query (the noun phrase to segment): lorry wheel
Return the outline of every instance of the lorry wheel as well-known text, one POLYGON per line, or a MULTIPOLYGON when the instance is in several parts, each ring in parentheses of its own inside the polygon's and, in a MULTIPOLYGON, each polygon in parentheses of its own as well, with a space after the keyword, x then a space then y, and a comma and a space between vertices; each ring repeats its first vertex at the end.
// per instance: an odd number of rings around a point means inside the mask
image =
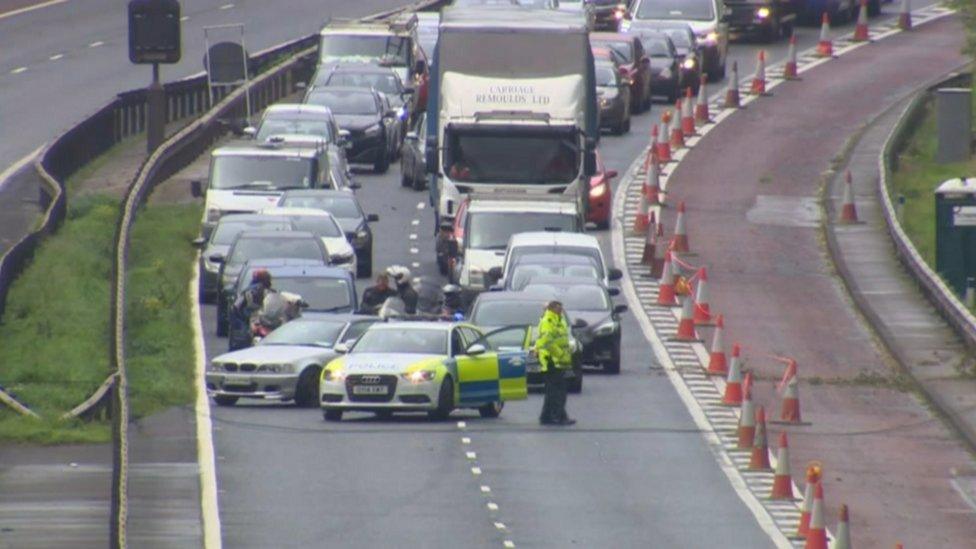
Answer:
POLYGON ((225 407, 232 406, 238 401, 238 397, 234 396, 223 395, 219 395, 214 397, 215 402, 219 406, 225 407))
POLYGON ((338 409, 324 409, 323 412, 323 416, 325 421, 341 421, 343 415, 343 411, 338 409))
POLYGON ((479 413, 482 418, 498 418, 504 406, 504 402, 491 402, 493 403, 486 404, 478 408, 479 413))
POLYGON ((446 376, 442 382, 439 392, 438 401, 438 405, 436 409, 428 412, 429 419, 436 421, 443 421, 447 419, 454 407, 454 387, 452 378, 446 376))
POLYGON ((306 408, 313 407, 318 404, 319 392, 319 378, 320 372, 317 367, 309 367, 304 370, 297 381, 296 390, 294 400, 297 407, 306 408))

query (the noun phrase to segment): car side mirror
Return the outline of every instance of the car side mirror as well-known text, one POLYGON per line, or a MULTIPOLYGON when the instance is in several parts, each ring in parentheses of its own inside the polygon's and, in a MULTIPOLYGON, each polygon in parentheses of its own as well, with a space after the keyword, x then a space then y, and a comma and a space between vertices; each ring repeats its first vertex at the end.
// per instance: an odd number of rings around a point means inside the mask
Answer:
POLYGON ((607 179, 611 179, 617 177, 619 174, 617 170, 612 170, 612 169, 606 171, 606 175, 605 175, 607 179))
POLYGON ((252 126, 248 126, 242 130, 242 134, 246 137, 251 138, 253 139, 257 134, 257 130, 256 128, 252 126))
POLYGON ((607 290, 609 295, 613 297, 618 296, 620 293, 620 289, 615 287, 612 287, 607 290))
POLYGON ((206 239, 205 238, 201 236, 196 238, 191 241, 192 245, 197 248, 202 248, 204 247, 206 243, 206 239))
POLYGON ((198 180, 192 180, 190 183, 190 188, 191 196, 195 198, 201 198, 203 195, 203 186, 202 181, 198 180))
POLYGON ((471 356, 475 356, 483 354, 487 351, 486 347, 482 344, 476 343, 467 348, 465 354, 471 356))
POLYGON ((380 218, 378 214, 372 213, 374 214, 367 214, 366 219, 367 222, 378 222, 380 218))
POLYGON ((621 304, 614 306, 612 311, 614 315, 618 315, 628 311, 628 306, 624 304, 621 304))
POLYGON ((580 318, 578 318, 574 320, 572 324, 572 328, 577 329, 582 329, 587 327, 588 323, 584 320, 580 318))
POLYGON ((221 254, 211 254, 208 259, 212 262, 215 263, 220 264, 224 263, 225 259, 225 257, 221 254))
POLYGON ((610 268, 608 271, 608 280, 613 281, 620 280, 623 276, 622 270, 615 268, 610 268))
POLYGON ((338 354, 347 354, 350 349, 350 345, 346 342, 342 342, 335 345, 332 349, 338 354))

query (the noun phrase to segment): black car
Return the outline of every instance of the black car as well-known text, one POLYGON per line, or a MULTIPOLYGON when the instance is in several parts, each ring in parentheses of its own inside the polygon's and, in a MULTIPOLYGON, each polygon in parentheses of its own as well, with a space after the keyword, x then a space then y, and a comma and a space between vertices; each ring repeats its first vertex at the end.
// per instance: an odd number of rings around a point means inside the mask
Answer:
POLYGON ((367 64, 355 63, 357 64, 339 64, 331 67, 321 66, 316 73, 313 88, 324 87, 337 87, 371 89, 378 91, 386 95, 393 107, 397 109, 401 120, 408 120, 413 108, 409 100, 415 91, 407 88, 396 73, 391 68, 367 64))
POLYGON ((373 236, 369 223, 378 221, 380 217, 376 214, 365 214, 353 193, 342 191, 318 190, 313 191, 298 190, 286 191, 279 200, 278 206, 316 208, 329 212, 337 221, 356 251, 359 278, 372 276, 372 266, 373 236))
POLYGON ((304 103, 325 106, 330 108, 340 128, 349 131, 347 157, 351 163, 371 163, 376 173, 385 173, 395 155, 394 146, 399 147, 400 121, 397 110, 393 109, 381 92, 369 89, 327 86, 310 89, 304 99, 304 103))
POLYGON ((599 105, 600 129, 608 129, 613 133, 619 135, 629 132, 631 123, 632 100, 631 95, 631 81, 620 76, 618 66, 601 60, 595 63, 596 87, 599 105))
POLYGON ((401 184, 405 187, 411 187, 416 190, 423 190, 427 184, 426 161, 426 140, 427 132, 426 113, 420 113, 416 118, 405 138, 401 150, 400 160, 401 176, 401 184))
POLYGON ((607 373, 617 374, 620 370, 621 350, 621 337, 620 314, 627 310, 627 305, 614 305, 610 296, 620 291, 606 288, 601 284, 585 278, 551 277, 539 277, 532 280, 522 291, 526 298, 533 297, 544 300, 558 300, 562 302, 565 310, 572 322, 573 334, 582 346, 581 362, 585 365, 599 365, 607 373))
POLYGON ((601 31, 611 31, 615 32, 619 30, 620 24, 628 10, 627 4, 627 0, 583 0, 592 7, 591 8, 594 15, 594 30, 601 31))
POLYGON ((658 31, 640 30, 637 34, 651 60, 651 85, 652 95, 665 96, 669 103, 674 103, 681 93, 681 71, 680 64, 682 60, 672 40, 668 35, 658 31))
POLYGON ((223 337, 227 335, 227 310, 228 300, 234 299, 234 287, 240 272, 248 261, 274 258, 316 260, 328 265, 329 255, 321 239, 312 233, 296 231, 247 231, 237 235, 226 256, 219 261, 220 265, 219 284, 217 302, 218 306, 216 328, 218 336, 223 337))
POLYGON ((725 0, 730 33, 737 36, 754 35, 766 41, 773 41, 780 37, 787 37, 791 35, 797 18, 797 0, 725 0))
POLYGON ((694 93, 698 92, 702 72, 701 61, 703 57, 703 51, 690 25, 682 23, 668 23, 646 23, 640 28, 662 33, 668 36, 671 40, 679 58, 679 69, 680 73, 679 84, 679 89, 682 93, 686 88, 691 87, 694 93))
POLYGON ((294 227, 289 219, 282 216, 258 214, 230 214, 222 217, 208 238, 201 237, 194 241, 195 245, 203 249, 199 259, 199 300, 204 303, 215 301, 218 292, 221 263, 238 235, 246 231, 292 231, 294 227))

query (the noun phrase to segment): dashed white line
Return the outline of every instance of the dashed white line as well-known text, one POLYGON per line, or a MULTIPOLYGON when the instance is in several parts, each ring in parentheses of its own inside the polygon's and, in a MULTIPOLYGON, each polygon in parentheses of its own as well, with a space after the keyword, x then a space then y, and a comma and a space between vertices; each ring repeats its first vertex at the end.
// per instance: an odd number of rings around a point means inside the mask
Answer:
POLYGON ((503 546, 508 549, 512 549, 516 547, 514 543, 510 540, 506 540, 503 542, 503 546))
POLYGON ((410 239, 408 240, 416 240, 417 238, 417 234, 413 233, 411 233, 408 238, 410 239))
POLYGON ((60 53, 59 53, 49 57, 49 60, 54 61, 58 60, 64 57, 64 55, 60 53))
POLYGON ((471 439, 468 437, 462 437, 461 442, 462 440, 462 444, 466 444, 466 445, 471 443, 471 439))
POLYGON ((235 4, 231 3, 227 3, 229 4, 225 4, 219 7, 220 10, 228 10, 233 8, 235 4))
POLYGON ((418 226, 420 222, 420 220, 418 219, 414 219, 411 221, 411 225, 414 226, 418 226))
POLYGON ((458 429, 462 429, 466 428, 466 422, 462 421, 458 421, 457 423, 457 427, 458 429))
POLYGON ((496 503, 492 502, 488 502, 486 505, 489 510, 494 511, 498 511, 499 507, 496 503))
POLYGON ((500 522, 494 522, 494 526, 499 530, 505 530, 506 528, 505 524, 500 522))
POLYGON ((422 210, 426 208, 426 203, 424 202, 419 202, 416 207, 418 210, 422 210))
POLYGON ((19 74, 25 72, 27 69, 27 67, 23 66, 14 69, 10 71, 12 75, 13 74, 19 74))
POLYGON ((413 247, 409 249, 409 250, 411 254, 418 254, 420 249, 413 247))
POLYGON ((51 0, 35 5, 13 10, 0 14, 0 19, 4 19, 25 13, 52 6, 67 2, 67 0, 51 0))
POLYGON ((418 268, 420 267, 420 263, 418 262, 412 262, 411 265, 414 268, 418 268))
POLYGON ((102 41, 96 41, 91 43, 87 46, 90 48, 95 48, 104 45, 104 42, 102 41))
POLYGON ((470 452, 466 452, 466 458, 469 460, 475 460, 476 458, 477 457, 475 452, 468 451, 470 452))
POLYGON ((482 473, 482 471, 480 467, 472 467, 471 470, 472 474, 476 476, 481 475, 482 473))
POLYGON ((191 17, 187 16, 183 15, 185 16, 181 16, 180 20, 181 22, 189 20, 190 18, 191 17))
POLYGON ((492 491, 491 490, 490 486, 486 485, 479 486, 482 493, 489 493, 492 491))

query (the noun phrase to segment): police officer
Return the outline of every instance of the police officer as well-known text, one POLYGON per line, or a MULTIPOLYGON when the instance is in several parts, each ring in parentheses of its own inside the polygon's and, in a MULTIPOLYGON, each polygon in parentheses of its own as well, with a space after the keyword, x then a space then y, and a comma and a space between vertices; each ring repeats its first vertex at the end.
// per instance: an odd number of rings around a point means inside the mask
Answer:
POLYGON ((398 266, 393 266, 388 269, 388 273, 392 276, 395 282, 397 295, 403 300, 406 314, 411 315, 416 315, 419 301, 419 296, 412 286, 411 275, 410 271, 406 267, 398 266))
POLYGON ((569 341, 569 327, 564 317, 562 304, 558 301, 551 301, 547 305, 538 325, 538 337, 533 350, 537 354, 545 380, 545 394, 543 407, 540 416, 540 423, 544 425, 556 425, 567 426, 575 424, 575 420, 568 418, 565 409, 568 388, 566 376, 572 367, 572 352, 569 341))

